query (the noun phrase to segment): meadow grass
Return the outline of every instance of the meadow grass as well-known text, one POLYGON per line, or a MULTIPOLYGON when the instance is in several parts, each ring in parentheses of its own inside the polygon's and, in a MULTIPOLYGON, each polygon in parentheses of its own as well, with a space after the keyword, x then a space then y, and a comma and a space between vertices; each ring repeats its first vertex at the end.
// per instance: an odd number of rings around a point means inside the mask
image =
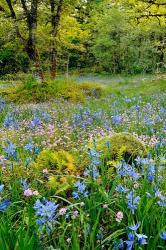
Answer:
POLYGON ((166 81, 163 76, 126 77, 92 76, 73 77, 65 82, 64 78, 58 79, 55 83, 49 82, 44 86, 39 85, 33 80, 14 83, 17 90, 13 90, 13 86, 7 86, 0 91, 3 96, 0 100, 0 136, 1 140, 0 153, 0 249, 5 250, 62 249, 83 250, 102 249, 146 249, 150 250, 165 249, 166 231, 166 184, 165 180, 166 154, 166 141, 165 137, 166 127, 166 81), (124 146, 118 150, 116 157, 111 158, 111 137, 120 132, 130 133, 146 147, 146 154, 134 156, 131 162, 125 162, 123 156, 124 146), (74 97, 66 98, 69 87, 83 96, 83 101, 74 97), (14 99, 15 103, 9 102, 12 94, 17 94, 14 99), (37 101, 44 91, 47 97, 37 101), (101 149, 100 140, 106 140, 101 149), (99 88, 99 93, 93 91, 99 88))

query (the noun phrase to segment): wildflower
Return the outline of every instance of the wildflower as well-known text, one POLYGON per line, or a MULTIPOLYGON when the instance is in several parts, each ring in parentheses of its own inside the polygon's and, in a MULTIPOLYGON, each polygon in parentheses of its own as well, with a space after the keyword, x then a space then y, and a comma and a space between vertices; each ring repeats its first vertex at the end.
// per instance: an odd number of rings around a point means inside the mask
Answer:
POLYGON ((161 200, 157 202, 160 207, 166 207, 166 198, 164 202, 164 199, 163 201, 161 200))
POLYGON ((48 174, 48 169, 47 168, 42 170, 43 174, 48 174))
POLYGON ((36 127, 41 126, 42 123, 39 117, 35 116, 30 123, 30 127, 32 128, 36 127))
POLYGON ((2 183, 0 186, 0 193, 3 191, 4 187, 4 185, 2 183))
POLYGON ((30 142, 24 146, 24 149, 27 151, 32 152, 34 147, 33 146, 32 142, 30 142))
POLYGON ((161 233, 160 236, 161 239, 166 240, 166 231, 165 231, 161 233))
POLYGON ((78 216, 79 212, 76 210, 73 212, 72 219, 74 219, 78 216))
POLYGON ((73 192, 72 194, 74 199, 79 199, 79 194, 77 192, 73 192))
POLYGON ((73 192, 72 194, 74 199, 79 199, 79 195, 83 195, 85 197, 89 196, 88 195, 88 191, 86 191, 86 184, 83 182, 78 181, 77 183, 76 181, 75 187, 77 188, 77 192, 73 192))
POLYGON ((147 170, 147 178, 150 183, 152 183, 155 177, 155 165, 151 164, 151 166, 150 164, 147 170))
POLYGON ((103 208, 106 209, 108 208, 108 204, 103 204, 103 208))
POLYGON ((129 227, 132 231, 135 231, 140 227, 141 223, 139 222, 136 224, 134 224, 129 227))
POLYGON ((116 215, 116 220, 117 222, 121 222, 124 216, 123 217, 123 212, 119 211, 116 215))
POLYGON ((129 191, 129 189, 128 189, 124 186, 120 184, 117 186, 116 186, 115 190, 120 193, 125 193, 129 191))
POLYGON ((124 241, 127 245, 127 246, 126 250, 132 250, 133 249, 134 241, 134 234, 133 233, 129 233, 128 236, 128 240, 124 241))
POLYGON ((29 187, 29 186, 26 179, 22 180, 21 181, 21 185, 24 191, 28 189, 29 187))
POLYGON ((147 244, 147 240, 146 242, 147 236, 142 234, 137 234, 136 232, 137 240, 138 238, 138 243, 139 245, 143 245, 147 244))
POLYGON ((5 200, 4 199, 1 203, 0 201, 0 212, 4 212, 6 209, 11 203, 12 202, 8 199, 5 200))
POLYGON ((93 159, 93 157, 98 158, 99 158, 100 154, 95 150, 90 148, 89 150, 89 154, 93 159))
POLYGON ((120 239, 120 240, 115 242, 114 245, 113 250, 124 249, 124 243, 122 239, 120 239))
POLYGON ((133 189, 138 189, 139 187, 139 183, 134 183, 133 187, 135 188, 133 189))
POLYGON ((16 159, 17 157, 16 147, 11 141, 7 140, 7 144, 9 145, 5 148, 5 153, 6 153, 8 158, 12 157, 16 159))
POLYGON ((39 199, 35 202, 34 208, 36 212, 36 215, 39 217, 36 222, 39 226, 39 230, 40 230, 44 227, 45 227, 47 232, 49 233, 51 231, 52 227, 55 222, 55 220, 57 217, 58 213, 56 214, 57 207, 60 205, 54 203, 54 202, 49 201, 44 198, 42 203, 39 199))
POLYGON ((128 202, 128 207, 132 212, 132 214, 134 214, 136 209, 137 209, 137 204, 139 203, 140 197, 138 196, 134 198, 134 192, 132 191, 130 192, 129 192, 127 196, 128 202))
POLYGON ((71 243, 71 238, 69 238, 65 241, 68 243, 71 243))
POLYGON ((6 160, 5 156, 1 155, 3 156, 0 156, 0 161, 2 161, 6 160))
POLYGON ((86 188, 85 182, 84 184, 82 181, 82 184, 79 180, 75 185, 75 187, 77 187, 79 193, 83 194, 86 188))
POLYGON ((60 215, 64 215, 66 213, 67 209, 65 208, 61 208, 59 211, 59 212, 60 215))
POLYGON ((40 193, 36 190, 37 191, 33 191, 33 195, 38 196, 39 194, 40 193))
POLYGON ((4 101, 2 97, 0 97, 0 111, 1 111, 5 108, 6 104, 5 99, 4 101))
POLYGON ((15 123, 14 125, 13 116, 12 118, 11 114, 8 113, 5 117, 4 120, 4 124, 3 122, 4 127, 8 128, 13 127, 14 127, 15 123))
POLYGON ((114 125, 119 125, 122 121, 122 117, 119 115, 116 115, 112 116, 112 121, 114 125))
POLYGON ((80 207, 82 207, 86 205, 84 204, 86 203, 82 202, 80 203, 80 207))
POLYGON ((97 178, 99 175, 99 173, 96 167, 97 166, 91 165, 90 164, 89 168, 87 168, 84 172, 84 176, 88 177, 92 177, 93 179, 97 179, 97 178))
POLYGON ((24 192, 24 196, 28 197, 33 195, 33 194, 32 190, 28 188, 28 190, 27 188, 24 192))

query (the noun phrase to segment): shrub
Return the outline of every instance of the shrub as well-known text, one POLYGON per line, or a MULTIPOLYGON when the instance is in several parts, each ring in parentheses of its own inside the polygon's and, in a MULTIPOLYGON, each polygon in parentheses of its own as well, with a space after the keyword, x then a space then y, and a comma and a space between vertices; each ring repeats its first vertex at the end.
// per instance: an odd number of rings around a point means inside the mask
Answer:
POLYGON ((135 137, 129 133, 125 133, 121 132, 123 133, 117 133, 108 138, 103 138, 98 141, 96 146, 98 150, 103 152, 105 157, 106 157, 106 154, 108 154, 108 149, 106 145, 108 141, 109 143, 110 141, 110 147, 109 151, 110 155, 109 154, 110 159, 114 160, 117 159, 118 155, 121 154, 122 154, 122 156, 125 160, 127 162, 131 162, 138 156, 145 156, 146 154, 146 149, 143 143, 140 141, 135 137))

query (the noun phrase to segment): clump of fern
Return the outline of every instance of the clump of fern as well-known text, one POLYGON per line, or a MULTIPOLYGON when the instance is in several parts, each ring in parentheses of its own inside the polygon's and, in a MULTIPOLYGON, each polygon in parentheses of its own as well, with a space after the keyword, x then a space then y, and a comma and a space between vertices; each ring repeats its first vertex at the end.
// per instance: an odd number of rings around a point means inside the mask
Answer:
POLYGON ((57 151, 53 151, 49 149, 42 151, 38 156, 36 161, 33 167, 36 172, 41 174, 44 169, 47 169, 48 173, 46 184, 47 187, 51 189, 55 190, 56 193, 60 193, 69 189, 71 186, 75 178, 74 178, 77 173, 77 171, 74 158, 69 152, 62 150, 57 151))

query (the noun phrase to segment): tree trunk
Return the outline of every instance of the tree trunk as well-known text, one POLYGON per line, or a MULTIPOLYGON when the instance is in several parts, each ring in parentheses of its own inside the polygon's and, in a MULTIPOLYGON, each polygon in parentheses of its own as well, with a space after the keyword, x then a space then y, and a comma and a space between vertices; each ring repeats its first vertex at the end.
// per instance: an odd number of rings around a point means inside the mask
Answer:
POLYGON ((62 10, 64 0, 59 0, 59 3, 56 9, 56 4, 55 0, 50 0, 51 14, 51 24, 52 28, 51 35, 51 41, 50 48, 51 46, 50 57, 50 70, 51 78, 54 80, 57 74, 57 41, 58 29, 59 27, 62 10))
POLYGON ((13 7, 13 4, 11 0, 6 0, 7 3, 11 14, 12 19, 13 19, 17 37, 18 37, 23 45, 26 52, 30 60, 33 64, 34 65, 36 78, 41 81, 43 81, 43 72, 41 66, 40 58, 39 53, 37 49, 36 42, 36 36, 37 22, 38 6, 39 0, 31 0, 31 4, 30 9, 27 7, 27 3, 26 0, 21 0, 21 2, 24 13, 26 20, 28 32, 28 37, 27 39, 23 38, 23 37, 20 32, 17 21, 17 17, 13 7))

